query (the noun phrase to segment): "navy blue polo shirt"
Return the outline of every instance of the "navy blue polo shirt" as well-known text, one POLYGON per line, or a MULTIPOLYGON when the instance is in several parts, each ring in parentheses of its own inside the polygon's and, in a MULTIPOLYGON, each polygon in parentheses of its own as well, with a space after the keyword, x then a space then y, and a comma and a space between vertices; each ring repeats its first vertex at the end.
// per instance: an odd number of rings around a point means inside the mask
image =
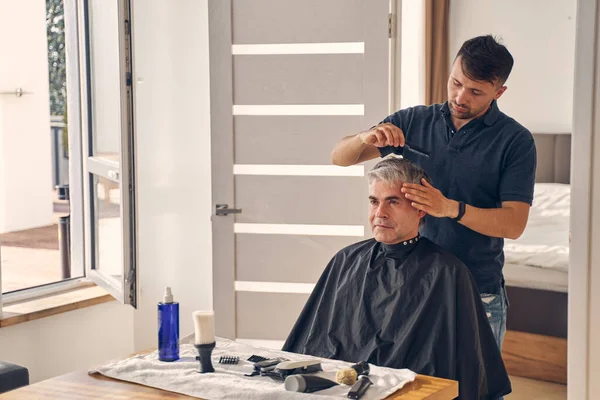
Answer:
MULTIPOLYGON (((536 165, 536 151, 533 137, 527 129, 500 111, 495 100, 485 115, 468 123, 456 132, 447 103, 403 109, 387 117, 382 123, 392 123, 403 131, 406 141, 405 147, 380 147, 381 157, 394 153, 414 162, 423 168, 432 180, 433 186, 440 190, 447 198, 480 208, 500 208, 503 201, 519 201, 532 205, 536 165)), ((503 239, 482 235, 449 218, 438 218, 427 215, 421 229, 421 234, 456 255, 471 271, 481 293, 499 293, 503 282, 502 268, 504 264, 503 239)))

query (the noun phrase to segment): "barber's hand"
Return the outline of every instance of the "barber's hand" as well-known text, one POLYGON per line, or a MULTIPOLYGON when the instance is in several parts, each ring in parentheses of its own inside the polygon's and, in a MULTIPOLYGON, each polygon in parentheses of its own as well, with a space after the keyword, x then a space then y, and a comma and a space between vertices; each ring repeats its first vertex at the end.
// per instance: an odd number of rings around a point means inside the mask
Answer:
POLYGON ((359 138, 363 143, 379 147, 391 146, 396 147, 403 147, 405 143, 405 138, 401 129, 390 123, 385 123, 376 126, 370 130, 359 134, 359 138))
POLYGON ((404 183, 401 191, 405 193, 406 197, 414 208, 421 210, 434 217, 451 217, 453 218, 458 216, 458 202, 447 198, 437 189, 424 179, 422 179, 422 185, 418 184, 404 183))

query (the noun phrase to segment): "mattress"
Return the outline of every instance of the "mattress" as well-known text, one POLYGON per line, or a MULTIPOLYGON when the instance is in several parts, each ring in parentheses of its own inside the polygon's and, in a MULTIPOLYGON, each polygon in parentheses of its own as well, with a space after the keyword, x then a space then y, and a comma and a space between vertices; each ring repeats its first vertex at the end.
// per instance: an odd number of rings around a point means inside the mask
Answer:
POLYGON ((504 274, 508 285, 513 286, 536 288, 567 292, 567 287, 569 260, 569 226, 570 204, 570 188, 569 184, 545 183, 538 183, 535 187, 533 204, 530 210, 528 224, 522 236, 516 240, 505 239, 505 261, 504 274))
POLYGON ((569 257, 569 225, 570 203, 570 188, 569 184, 541 183, 535 185, 534 200, 530 212, 527 226, 522 236, 516 240, 505 239, 505 263, 514 264, 538 268, 558 270, 568 273, 569 257))
POLYGON ((568 291, 568 272, 556 269, 546 269, 516 264, 505 263, 503 270, 505 281, 507 286, 525 288, 567 293, 568 291))

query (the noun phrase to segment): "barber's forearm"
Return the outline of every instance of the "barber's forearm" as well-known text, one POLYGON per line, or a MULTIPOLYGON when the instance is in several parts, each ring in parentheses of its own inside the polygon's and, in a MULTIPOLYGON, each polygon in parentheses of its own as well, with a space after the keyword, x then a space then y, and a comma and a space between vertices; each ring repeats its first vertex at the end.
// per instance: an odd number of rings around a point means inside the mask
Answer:
MULTIPOLYGON (((486 209, 474 207, 470 205, 466 205, 465 212, 459 223, 481 234, 493 237, 516 239, 522 234, 525 227, 516 210, 508 207, 486 209)), ((456 213, 450 217, 456 217, 458 214, 458 202, 453 201, 456 205, 456 213)))
POLYGON ((342 139, 334 148, 331 154, 332 163, 339 166, 350 166, 356 164, 367 145, 362 142, 359 137, 359 133, 355 135, 349 136, 342 139))

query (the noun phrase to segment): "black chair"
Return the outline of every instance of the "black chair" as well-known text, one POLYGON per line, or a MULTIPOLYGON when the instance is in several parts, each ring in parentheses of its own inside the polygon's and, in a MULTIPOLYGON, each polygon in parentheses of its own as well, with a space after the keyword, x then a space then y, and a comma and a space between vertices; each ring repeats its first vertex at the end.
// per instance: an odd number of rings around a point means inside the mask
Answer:
POLYGON ((28 369, 18 365, 2 361, 0 361, 0 393, 2 393, 25 386, 29 385, 29 374, 28 369))

